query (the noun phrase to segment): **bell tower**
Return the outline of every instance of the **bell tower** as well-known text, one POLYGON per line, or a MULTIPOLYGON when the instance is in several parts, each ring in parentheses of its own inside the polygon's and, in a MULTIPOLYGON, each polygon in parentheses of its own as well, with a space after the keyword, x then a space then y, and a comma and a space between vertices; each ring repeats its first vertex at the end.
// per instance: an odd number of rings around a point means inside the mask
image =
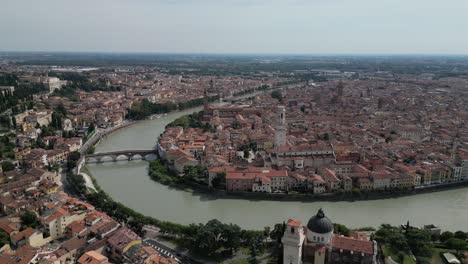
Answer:
POLYGON ((283 250, 283 264, 302 264, 302 249, 303 243, 305 239, 304 229, 301 221, 293 219, 289 219, 287 224, 286 229, 282 238, 283 250))
POLYGON ((276 110, 277 117, 275 131, 275 142, 274 140, 275 147, 282 146, 286 144, 286 124, 285 115, 286 111, 284 106, 278 106, 277 111, 276 110))

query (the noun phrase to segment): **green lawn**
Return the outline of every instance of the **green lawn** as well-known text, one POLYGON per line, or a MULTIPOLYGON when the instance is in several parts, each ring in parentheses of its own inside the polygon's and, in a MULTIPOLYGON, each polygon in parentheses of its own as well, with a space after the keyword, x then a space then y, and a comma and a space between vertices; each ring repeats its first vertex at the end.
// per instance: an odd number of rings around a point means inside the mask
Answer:
POLYGON ((454 250, 438 248, 433 248, 432 251, 433 255, 431 260, 431 264, 444 264, 446 263, 444 259, 441 257, 440 253, 444 253, 449 252, 454 254, 457 252, 454 250))

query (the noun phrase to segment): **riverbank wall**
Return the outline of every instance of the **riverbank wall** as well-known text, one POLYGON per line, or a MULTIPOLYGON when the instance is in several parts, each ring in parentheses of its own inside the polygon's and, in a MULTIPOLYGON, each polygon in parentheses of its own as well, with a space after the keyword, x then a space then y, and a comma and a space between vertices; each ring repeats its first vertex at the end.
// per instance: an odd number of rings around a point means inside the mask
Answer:
POLYGON ((316 195, 310 194, 271 193, 249 192, 228 192, 224 190, 214 189, 204 185, 190 182, 177 185, 169 185, 170 188, 191 192, 195 195, 207 196, 214 199, 242 199, 256 201, 286 201, 309 202, 341 202, 345 201, 349 202, 398 198, 402 197, 422 194, 468 187, 468 180, 454 182, 421 187, 409 190, 400 190, 362 193, 358 195, 346 194, 332 194, 334 193, 316 195))

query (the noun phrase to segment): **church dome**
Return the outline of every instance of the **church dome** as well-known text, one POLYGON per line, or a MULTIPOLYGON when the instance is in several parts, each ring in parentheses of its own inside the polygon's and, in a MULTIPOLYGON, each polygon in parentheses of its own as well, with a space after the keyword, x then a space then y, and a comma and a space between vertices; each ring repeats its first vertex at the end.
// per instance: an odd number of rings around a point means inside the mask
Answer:
POLYGON ((329 233, 333 231, 333 224, 331 220, 327 217, 325 215, 322 209, 320 209, 315 216, 311 217, 309 221, 308 220, 307 228, 312 232, 320 234, 324 234, 329 233))

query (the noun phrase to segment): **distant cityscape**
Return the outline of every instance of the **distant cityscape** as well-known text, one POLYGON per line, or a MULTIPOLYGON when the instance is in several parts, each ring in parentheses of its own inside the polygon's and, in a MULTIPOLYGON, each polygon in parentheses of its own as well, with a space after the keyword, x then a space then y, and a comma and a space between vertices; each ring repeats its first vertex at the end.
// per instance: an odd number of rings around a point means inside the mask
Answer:
MULTIPOLYGON (((213 199, 232 198, 262 200, 323 201, 379 199, 466 187, 468 183, 468 61, 462 57, 288 57, 170 56, 150 55, 126 56, 100 55, 53 54, 45 57, 36 53, 0 54, 0 215, 0 263, 93 263, 295 263, 465 263, 468 257, 466 225, 454 230, 442 230, 435 221, 432 225, 411 223, 401 215, 401 224, 347 228, 351 223, 335 223, 325 207, 311 214, 307 224, 291 215, 284 215, 283 221, 262 230, 248 230, 234 222, 222 223, 215 219, 208 222, 185 225, 143 215, 103 190, 85 165, 93 163, 148 161, 148 175, 135 175, 131 177, 149 177, 155 182, 191 192, 203 192, 213 199), (155 133, 153 142, 143 149, 135 148, 104 152, 96 152, 101 140, 118 132, 146 122, 158 122, 168 114, 184 110, 193 113, 170 119, 162 134, 155 133)), ((256 218, 253 210, 248 217, 256 218)), ((138 190, 127 187, 137 195, 138 190)))

